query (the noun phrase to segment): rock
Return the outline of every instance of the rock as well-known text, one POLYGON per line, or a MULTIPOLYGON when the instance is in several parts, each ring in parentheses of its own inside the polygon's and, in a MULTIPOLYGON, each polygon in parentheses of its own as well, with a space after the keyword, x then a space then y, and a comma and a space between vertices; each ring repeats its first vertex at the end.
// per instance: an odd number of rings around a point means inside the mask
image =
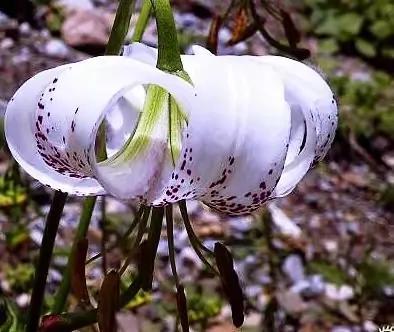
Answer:
POLYGON ((280 305, 287 313, 292 314, 297 314, 301 313, 307 309, 307 304, 303 301, 302 297, 298 294, 291 291, 286 291, 284 292, 278 292, 277 297, 278 301, 280 305))
POLYGON ((252 312, 245 317, 245 321, 244 322, 243 327, 248 327, 248 328, 252 327, 256 327, 260 326, 262 320, 262 316, 261 314, 256 312, 252 312))
POLYGON ((253 298, 257 298, 261 293, 262 295, 263 290, 262 286, 258 285, 248 285, 250 286, 246 286, 244 291, 245 293, 246 298, 250 299, 253 298))
POLYGON ((373 332, 378 331, 378 327, 374 322, 370 321, 365 321, 363 324, 363 329, 367 332, 373 332))
POLYGON ((354 297, 354 292, 353 288, 347 285, 343 285, 339 286, 329 283, 326 284, 325 292, 325 296, 330 299, 334 301, 346 301, 354 297))
POLYGON ((283 210, 278 207, 275 203, 270 203, 268 206, 269 211, 270 211, 273 222, 278 229, 283 235, 288 236, 295 238, 300 238, 302 234, 302 232, 301 228, 297 225, 285 214, 283 210))
POLYGON ((202 269, 203 268, 203 264, 193 249, 189 247, 185 247, 181 252, 176 258, 177 262, 178 273, 182 278, 190 280, 195 280, 202 269))
POLYGON ((230 227, 230 234, 238 238, 241 238, 245 235, 243 234, 249 232, 253 226, 253 217, 249 216, 245 217, 235 217, 229 218, 228 223, 230 227))
POLYGON ((120 331, 137 332, 140 330, 139 327, 139 322, 138 317, 128 312, 121 312, 117 314, 117 320, 119 332, 120 331))
POLYGON ((344 326, 336 326, 332 328, 331 332, 352 332, 352 329, 350 327, 344 326))
POLYGON ((338 242, 335 240, 325 240, 323 243, 323 245, 326 251, 330 253, 336 253, 338 250, 338 242))
POLYGON ((0 99, 0 117, 3 117, 4 116, 7 104, 6 102, 0 99))
POLYGON ((48 274, 48 278, 49 282, 53 282, 58 283, 62 280, 63 276, 60 272, 54 269, 49 269, 48 274))
POLYGON ((71 8, 86 9, 93 9, 94 7, 94 6, 91 0, 60 0, 59 3, 63 7, 71 9, 71 8))
POLYGON ((100 9, 73 9, 69 11, 61 29, 61 33, 64 41, 70 46, 75 47, 98 46, 105 46, 108 41, 114 18, 114 14, 100 9))
POLYGON ((283 263, 282 268, 282 270, 286 275, 292 282, 292 283, 296 283, 304 279, 305 278, 305 274, 303 262, 300 256, 298 255, 293 254, 288 256, 287 256, 283 263))
POLYGON ((0 27, 4 24, 8 22, 10 20, 8 16, 2 12, 0 10, 0 27))
POLYGON ((25 293, 22 294, 17 296, 15 302, 16 300, 17 305, 21 308, 25 308, 29 305, 30 301, 30 295, 25 293))
POLYGON ((69 50, 67 46, 64 42, 58 39, 51 39, 45 44, 44 49, 45 54, 52 57, 59 58, 66 58, 69 54, 69 50))
POLYGON ((237 330, 231 323, 227 322, 222 322, 224 323, 217 324, 208 328, 206 331, 209 332, 236 332, 237 330))
POLYGON ((30 24, 28 22, 24 22, 19 25, 19 30, 22 36, 29 36, 32 30, 30 24))
POLYGON ((5 39, 1 40, 0 45, 0 49, 3 49, 4 50, 12 48, 15 44, 13 40, 10 38, 3 38, 5 39))
POLYGON ((297 293, 300 293, 304 298, 308 299, 313 298, 319 296, 324 293, 325 289, 325 284, 322 276, 320 275, 311 275, 313 276, 308 276, 306 279, 299 281, 292 286, 291 290, 297 293))

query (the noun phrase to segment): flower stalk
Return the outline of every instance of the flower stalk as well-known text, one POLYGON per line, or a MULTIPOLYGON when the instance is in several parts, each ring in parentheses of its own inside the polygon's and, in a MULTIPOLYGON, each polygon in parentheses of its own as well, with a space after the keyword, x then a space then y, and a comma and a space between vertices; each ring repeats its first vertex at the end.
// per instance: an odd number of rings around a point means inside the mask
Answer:
POLYGON ((150 0, 144 0, 138 19, 135 26, 132 38, 133 43, 134 42, 140 42, 146 29, 151 14, 152 8, 152 6, 150 0))
POLYGON ((89 197, 84 200, 82 207, 82 213, 79 221, 69 257, 66 269, 65 269, 61 283, 55 297, 54 304, 51 312, 55 314, 60 313, 64 310, 68 295, 70 290, 71 284, 71 274, 73 267, 75 259, 75 252, 79 241, 86 237, 87 232, 90 224, 91 218, 94 208, 96 201, 96 197, 89 197))
POLYGON ((39 259, 36 268, 36 274, 32 294, 29 310, 28 320, 25 331, 28 332, 36 332, 38 328, 45 291, 46 281, 50 264, 52 257, 56 236, 60 220, 67 197, 67 194, 57 191, 56 190, 51 207, 46 219, 44 232, 39 255, 39 259))

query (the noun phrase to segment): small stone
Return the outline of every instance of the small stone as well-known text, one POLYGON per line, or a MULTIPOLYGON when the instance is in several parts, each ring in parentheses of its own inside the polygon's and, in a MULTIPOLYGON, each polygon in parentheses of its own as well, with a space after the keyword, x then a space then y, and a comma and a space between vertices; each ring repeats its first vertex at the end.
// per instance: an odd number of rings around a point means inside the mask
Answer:
POLYGON ((44 52, 49 56, 59 58, 66 58, 69 54, 69 50, 65 43, 62 41, 58 39, 51 39, 45 44, 44 48, 44 52))
POLYGON ((378 331, 378 326, 373 322, 368 320, 363 323, 363 327, 366 332, 373 332, 378 331))
POLYGON ((268 205, 269 212, 270 211, 273 222, 280 232, 284 235, 289 236, 295 238, 300 238, 302 234, 302 231, 300 227, 294 223, 294 221, 289 218, 284 212, 283 210, 278 207, 275 203, 272 203, 268 205))
POLYGON ((0 48, 3 49, 9 49, 13 47, 15 43, 14 42, 11 38, 4 38, 0 43, 0 48))
POLYGON ((31 32, 32 30, 30 24, 28 22, 24 22, 19 25, 19 30, 21 34, 21 35, 26 36, 28 36, 31 32))
POLYGON ((177 262, 177 266, 179 275, 184 278, 188 280, 195 280, 195 279, 203 268, 203 264, 193 249, 189 247, 185 247, 181 252, 176 258, 177 262))
POLYGON ((344 326, 336 326, 332 328, 331 332, 352 332, 352 329, 350 327, 344 326))
POLYGON ((113 22, 114 18, 114 14, 100 9, 74 9, 69 11, 62 27, 61 32, 63 40, 69 45, 73 47, 90 46, 105 46, 108 40, 113 22))
POLYGON ((260 326, 262 319, 262 315, 256 312, 255 312, 248 314, 245 318, 245 320, 243 326, 246 327, 256 327, 260 326))
POLYGON ((296 283, 304 279, 305 278, 305 274, 303 262, 300 256, 298 255, 293 254, 286 257, 284 261, 282 266, 282 270, 286 275, 292 282, 292 283, 296 283))
POLYGON ((66 8, 70 8, 89 9, 93 9, 94 7, 94 6, 91 0, 60 0, 59 3, 62 6, 66 8))
POLYGON ((30 295, 25 293, 24 293, 22 294, 21 294, 16 297, 16 301, 17 305, 21 308, 25 308, 29 305, 30 301, 30 295))
POLYGON ((347 285, 343 285, 339 286, 329 283, 326 284, 325 292, 325 296, 330 299, 334 301, 345 301, 349 300, 354 297, 354 292, 353 288, 347 285))

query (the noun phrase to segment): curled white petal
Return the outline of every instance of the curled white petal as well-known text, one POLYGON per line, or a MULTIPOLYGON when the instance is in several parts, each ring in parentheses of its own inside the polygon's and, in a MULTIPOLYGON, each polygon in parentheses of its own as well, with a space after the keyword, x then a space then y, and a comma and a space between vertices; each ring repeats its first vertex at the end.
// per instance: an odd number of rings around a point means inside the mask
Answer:
POLYGON ((17 92, 8 107, 5 124, 7 139, 12 153, 25 170, 40 181, 57 189, 80 195, 98 195, 106 192, 123 199, 138 198, 149 204, 161 205, 185 199, 198 198, 213 208, 232 215, 246 214, 258 208, 268 199, 289 194, 314 162, 324 157, 333 139, 337 122, 337 108, 330 89, 320 75, 306 65, 286 58, 269 56, 255 57, 215 56, 202 47, 193 46, 194 54, 181 57, 193 85, 176 76, 156 69, 157 50, 138 43, 124 48, 124 57, 99 57, 40 73, 24 84, 17 92), (187 127, 183 129, 179 158, 174 158, 170 137, 172 130, 173 102, 177 103, 179 114, 187 116, 187 127), (96 162, 95 147, 97 131, 103 120, 106 124, 109 159, 100 163, 96 162), (17 127, 26 135, 18 135, 17 127))

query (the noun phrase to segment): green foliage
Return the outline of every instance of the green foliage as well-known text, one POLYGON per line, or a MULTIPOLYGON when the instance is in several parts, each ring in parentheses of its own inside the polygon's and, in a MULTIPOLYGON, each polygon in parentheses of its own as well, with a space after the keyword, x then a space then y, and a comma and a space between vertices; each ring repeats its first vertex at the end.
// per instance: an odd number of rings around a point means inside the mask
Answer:
POLYGON ((6 175, 0 177, 0 207, 4 208, 24 203, 27 199, 26 188, 19 184, 17 179, 15 179, 11 171, 6 173, 6 175))
POLYGON ((309 268, 311 272, 315 273, 320 274, 328 281, 337 285, 341 285, 346 283, 347 279, 347 275, 340 268, 336 266, 331 263, 323 261, 314 261, 309 264, 309 268))
POLYGON ((218 315, 221 309, 222 305, 221 299, 214 293, 209 293, 209 294, 197 291, 198 290, 188 289, 187 295, 188 303, 188 308, 189 318, 191 322, 197 322, 206 321, 210 318, 214 317, 218 315))
POLYGON ((21 313, 17 309, 17 307, 11 301, 6 298, 0 293, 0 332, 19 332, 23 330, 22 324, 21 313))
POLYGON ((34 277, 34 269, 33 265, 29 264, 20 264, 15 267, 8 266, 6 270, 6 277, 11 286, 14 291, 19 292, 25 292, 29 290, 32 286, 34 277))
POLYGON ((358 137, 370 140, 373 136, 380 135, 386 136, 389 140, 394 140, 394 87, 392 83, 392 78, 388 75, 380 72, 376 72, 367 80, 353 80, 347 76, 335 76, 330 78, 330 82, 337 93, 340 102, 341 113, 340 130, 346 134, 350 129, 358 137))
POLYGON ((393 211, 394 211, 394 185, 388 184, 381 190, 379 200, 380 202, 385 208, 390 209, 393 211))
POLYGON ((363 291, 369 296, 375 296, 379 294, 384 287, 394 285, 394 272, 392 266, 389 262, 383 262, 368 260, 359 265, 359 271, 362 278, 362 283, 363 291))
POLYGON ((6 235, 6 239, 7 247, 11 249, 11 250, 17 247, 28 240, 30 236, 28 230, 25 225, 15 224, 4 234, 6 235))
MULTIPOLYGON (((352 1, 344 0, 335 0, 331 1, 319 0, 305 0, 304 2, 308 11, 310 11, 308 18, 310 25, 310 31, 320 37, 328 38, 344 46, 347 44, 354 44, 356 50, 361 54, 367 57, 372 57, 379 55, 394 58, 392 53, 384 51, 394 38, 394 2, 391 0, 377 0, 373 1, 365 0, 352 1)), ((332 48, 331 51, 336 52, 338 48, 332 48)))

